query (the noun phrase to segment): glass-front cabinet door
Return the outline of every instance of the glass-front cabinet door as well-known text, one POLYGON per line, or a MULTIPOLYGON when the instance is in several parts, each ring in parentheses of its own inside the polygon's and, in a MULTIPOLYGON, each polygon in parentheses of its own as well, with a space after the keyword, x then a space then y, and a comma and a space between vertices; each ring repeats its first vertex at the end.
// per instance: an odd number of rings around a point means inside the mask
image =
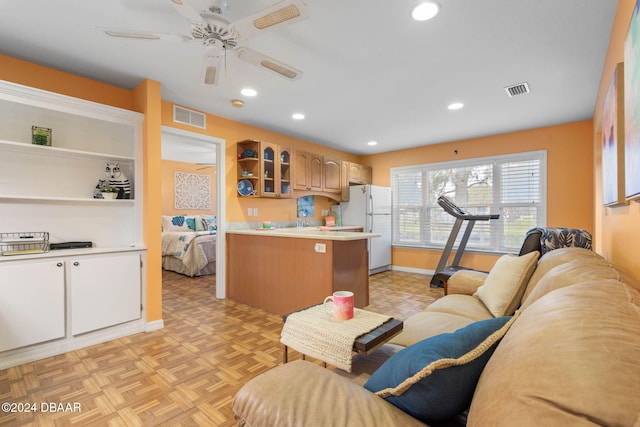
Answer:
POLYGON ((280 147, 279 152, 279 170, 280 174, 279 179, 280 197, 291 197, 292 193, 291 178, 292 178, 291 171, 291 150, 287 148, 280 147))

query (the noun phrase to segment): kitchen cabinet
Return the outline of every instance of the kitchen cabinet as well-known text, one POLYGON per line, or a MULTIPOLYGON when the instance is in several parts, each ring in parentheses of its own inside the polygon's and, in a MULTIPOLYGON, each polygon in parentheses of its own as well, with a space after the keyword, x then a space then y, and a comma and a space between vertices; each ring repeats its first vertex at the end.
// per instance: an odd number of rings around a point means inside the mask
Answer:
POLYGON ((292 196, 291 180, 291 150, 285 147, 281 147, 275 144, 264 142, 260 143, 262 156, 261 157, 262 166, 261 187, 262 188, 261 197, 267 197, 286 198, 292 196))
POLYGON ((340 201, 349 201, 349 172, 350 162, 342 160, 341 163, 341 194, 340 201))
POLYGON ((338 160, 326 157, 323 157, 323 164, 324 168, 323 173, 323 187, 322 191, 331 193, 335 193, 340 194, 342 189, 341 174, 341 164, 340 160, 338 160))
POLYGON ((0 352, 65 337, 65 287, 64 266, 62 262, 49 260, 25 264, 21 263, 9 265, 0 264, 0 352))
POLYGON ((349 169, 348 182, 351 184, 372 184, 372 171, 370 167, 355 163, 351 162, 349 164, 349 169))
POLYGON ((294 176, 294 180, 293 189, 301 191, 312 191, 323 192, 323 172, 324 166, 322 156, 312 153, 301 151, 295 151, 294 176))
POLYGON ((292 176, 291 149, 267 142, 254 140, 245 140, 237 143, 238 163, 238 173, 239 195, 270 198, 285 198, 292 197, 292 187, 291 180, 292 176), (246 191, 246 182, 251 183, 252 191, 246 191))
POLYGON ((71 303, 71 335, 77 335, 115 325, 140 318, 141 312, 141 291, 140 268, 141 262, 138 254, 125 253, 105 255, 96 257, 74 257, 65 262, 69 271, 69 284, 71 303))

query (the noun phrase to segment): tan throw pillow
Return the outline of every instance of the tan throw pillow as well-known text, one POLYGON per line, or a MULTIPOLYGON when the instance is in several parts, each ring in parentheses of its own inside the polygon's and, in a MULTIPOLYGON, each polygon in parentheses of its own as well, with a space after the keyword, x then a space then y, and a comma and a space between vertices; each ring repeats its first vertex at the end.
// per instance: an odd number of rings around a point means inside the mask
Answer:
POLYGON ((519 306, 525 288, 531 275, 535 269, 539 255, 540 254, 536 251, 521 256, 507 255, 502 256, 496 263, 489 273, 483 285, 479 287, 475 294, 495 317, 499 317, 507 315, 512 315, 519 306))

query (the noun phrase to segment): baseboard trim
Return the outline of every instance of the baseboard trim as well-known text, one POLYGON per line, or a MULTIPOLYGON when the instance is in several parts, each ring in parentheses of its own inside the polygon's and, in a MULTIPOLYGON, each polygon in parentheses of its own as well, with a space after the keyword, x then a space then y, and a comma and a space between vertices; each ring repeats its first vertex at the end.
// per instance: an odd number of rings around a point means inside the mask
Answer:
POLYGON ((404 272, 421 274, 426 275, 432 275, 436 272, 433 270, 422 269, 409 267, 399 266, 395 266, 395 265, 391 267, 393 271, 397 271, 404 272))
POLYGON ((163 329, 164 327, 164 323, 162 319, 153 321, 146 323, 145 332, 151 332, 157 330, 163 329))
POLYGON ((102 343, 127 336, 146 331, 146 322, 142 319, 76 336, 72 336, 23 348, 6 351, 0 358, 0 369, 4 369, 76 350, 93 345, 102 343))

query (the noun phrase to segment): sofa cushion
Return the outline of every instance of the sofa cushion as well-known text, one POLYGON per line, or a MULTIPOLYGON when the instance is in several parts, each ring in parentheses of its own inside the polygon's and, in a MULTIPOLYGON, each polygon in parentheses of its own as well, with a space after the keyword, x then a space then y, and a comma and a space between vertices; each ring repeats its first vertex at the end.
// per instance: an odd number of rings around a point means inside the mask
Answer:
POLYGON ((440 334, 453 332, 477 321, 493 318, 491 314, 478 298, 472 296, 455 294, 442 297, 427 307, 425 311, 419 312, 404 320, 403 331, 398 335, 390 340, 391 343, 407 347, 425 339, 440 334))
POLYGON ((613 280, 597 280, 573 285, 547 293, 523 312, 503 339, 486 366, 478 383, 468 417, 468 426, 591 426, 595 425, 638 426, 639 416, 640 388, 638 384, 640 373, 640 294, 636 287, 613 280))
POLYGON ((238 426, 255 427, 294 426, 335 426, 353 427, 424 426, 424 424, 346 378, 337 375, 332 371, 305 361, 296 360, 276 367, 256 377, 243 386, 234 397, 232 407, 238 426))
POLYGON ((365 384, 365 388, 383 397, 389 402, 420 420, 428 423, 449 419, 468 408, 478 379, 483 368, 496 346, 510 325, 512 317, 506 316, 473 323, 453 333, 442 334, 422 341, 404 349, 393 356, 376 371, 365 384))
POLYGON ((571 247, 552 250, 541 257, 535 270, 530 278, 522 298, 524 302, 535 287, 540 279, 553 268, 558 265, 577 259, 590 259, 592 260, 596 258, 603 259, 601 256, 596 253, 586 249, 580 248, 571 247))
POLYGON ((498 259, 494 266, 489 273, 483 285, 479 287, 475 294, 484 304, 494 316, 498 317, 513 314, 520 305, 521 299, 528 281, 536 267, 539 256, 539 252, 531 252, 521 256, 505 255, 498 259))
POLYGON ((488 275, 488 273, 472 270, 459 270, 450 277, 447 282, 447 294, 456 294, 473 295, 479 287, 483 285, 488 275))
POLYGON ((601 258, 579 258, 556 266, 550 270, 541 278, 521 305, 521 310, 524 310, 538 299, 552 291, 579 283, 588 281, 612 279, 619 280, 622 274, 607 261, 601 258))

